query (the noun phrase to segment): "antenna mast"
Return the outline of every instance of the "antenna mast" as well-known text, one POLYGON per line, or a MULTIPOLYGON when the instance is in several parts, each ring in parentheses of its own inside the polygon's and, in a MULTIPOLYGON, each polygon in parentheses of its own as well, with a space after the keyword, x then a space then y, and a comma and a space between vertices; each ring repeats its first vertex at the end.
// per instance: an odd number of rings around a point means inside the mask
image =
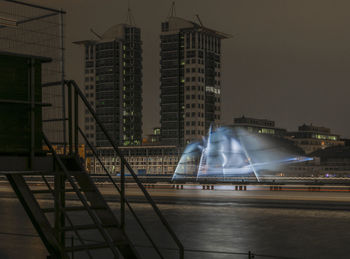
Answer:
POLYGON ((130 0, 128 2, 128 7, 126 21, 127 24, 135 26, 136 25, 135 20, 132 14, 130 6, 130 0))
POLYGON ((176 16, 175 1, 173 1, 171 6, 170 11, 168 16, 171 17, 172 17, 176 16))

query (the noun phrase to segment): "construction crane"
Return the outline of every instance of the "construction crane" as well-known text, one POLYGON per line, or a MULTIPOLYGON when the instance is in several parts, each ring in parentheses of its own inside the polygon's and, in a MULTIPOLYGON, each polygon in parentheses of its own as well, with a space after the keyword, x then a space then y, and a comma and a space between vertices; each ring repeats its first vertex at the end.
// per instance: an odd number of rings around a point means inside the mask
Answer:
POLYGON ((92 28, 90 28, 90 32, 94 34, 97 38, 101 39, 102 38, 101 35, 97 34, 92 28))
POLYGON ((202 22, 198 14, 196 14, 197 20, 198 18, 199 24, 202 26, 200 27, 204 27, 202 22))

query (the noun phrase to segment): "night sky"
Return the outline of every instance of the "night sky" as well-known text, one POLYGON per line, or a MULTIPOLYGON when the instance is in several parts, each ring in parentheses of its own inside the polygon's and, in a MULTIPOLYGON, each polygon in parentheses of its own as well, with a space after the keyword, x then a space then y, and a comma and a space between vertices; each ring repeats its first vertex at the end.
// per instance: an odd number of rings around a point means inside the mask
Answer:
MULTIPOLYGON (((334 132, 350 138, 350 111, 348 103, 350 96, 350 15, 350 1, 324 0, 177 0, 176 4, 176 15, 189 20, 196 20, 195 15, 199 14, 204 26, 233 35, 233 38, 223 41, 222 90, 222 112, 223 124, 231 124, 234 117, 242 115, 275 120, 278 127, 294 130, 303 123, 311 123, 328 127, 334 132)), ((31 2, 66 10, 66 61, 67 77, 74 79, 81 83, 83 78, 83 50, 70 42, 95 38, 90 32, 90 28, 101 34, 113 25, 126 22, 127 1, 107 0, 36 0, 31 2)), ((131 7, 136 23, 142 29, 143 51, 143 114, 144 134, 150 133, 152 127, 159 126, 160 60, 159 38, 161 22, 168 16, 171 4, 170 0, 131 0, 131 7)))

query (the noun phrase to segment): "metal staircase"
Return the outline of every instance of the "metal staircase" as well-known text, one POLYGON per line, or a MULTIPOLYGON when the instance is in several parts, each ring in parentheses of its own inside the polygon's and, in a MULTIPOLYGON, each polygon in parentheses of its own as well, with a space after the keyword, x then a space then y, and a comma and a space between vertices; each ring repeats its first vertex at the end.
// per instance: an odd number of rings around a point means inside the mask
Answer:
MULTIPOLYGON (((103 258, 142 258, 141 254, 127 234, 125 227, 127 210, 137 223, 159 258, 165 258, 160 248, 155 242, 126 198, 125 193, 125 167, 129 171, 135 182, 167 231, 177 246, 179 258, 184 258, 184 250, 181 243, 159 209, 119 150, 98 118, 95 112, 77 85, 74 81, 66 81, 64 85, 68 91, 68 131, 69 142, 67 146, 69 150, 68 154, 58 155, 54 148, 43 132, 43 142, 47 147, 47 153, 40 158, 41 163, 30 162, 31 170, 10 170, 11 168, 0 169, 7 178, 30 219, 52 258, 74 258, 74 254, 79 254, 81 258, 102 258, 94 252, 100 250, 108 251, 108 255, 103 258), (95 149, 88 141, 78 123, 78 102, 79 98, 90 112, 103 132, 121 161, 122 167, 120 174, 120 181, 116 182, 103 164, 95 149), (112 210, 91 177, 85 170, 78 155, 79 133, 93 154, 99 162, 119 196, 119 216, 112 210), (39 185, 34 187, 26 180, 31 176, 36 176, 40 181, 39 185), (67 236, 74 236, 77 241, 73 244, 68 244, 67 236), (43 194, 49 200, 51 207, 47 207, 47 203, 40 200, 43 194), (94 240, 85 237, 87 231, 93 232, 94 240), (75 212, 83 214, 82 219, 77 222, 75 212), (69 194, 70 198, 74 197, 74 205, 66 199, 69 194)), ((63 82, 55 82, 44 86, 59 85, 63 82)))
POLYGON ((60 258, 69 258, 68 253, 82 251, 86 251, 86 255, 90 258, 93 258, 90 250, 107 248, 111 251, 114 257, 118 259, 119 253, 125 258, 140 258, 137 252, 123 230, 123 228, 106 202, 91 178, 85 171, 76 157, 59 157, 50 145, 50 150, 54 157, 60 170, 54 173, 36 172, 9 172, 5 174, 15 192, 25 209, 33 224, 51 255, 60 258), (69 215, 70 211, 77 211, 86 212, 92 223, 90 224, 74 224, 69 215), (102 242, 90 244, 87 244, 82 237, 81 232, 88 230, 97 230, 101 236, 102 242), (32 190, 26 181, 26 177, 31 175, 40 175, 44 184, 45 189, 40 189, 32 190), (36 195, 41 195, 46 193, 51 194, 57 206, 49 208, 43 208, 37 200, 36 195), (73 231, 80 241, 78 245, 71 247, 64 247, 65 239, 63 233, 68 233, 73 231), (71 192, 75 194, 80 204, 77 206, 66 207, 64 203, 64 196, 67 192, 71 192), (47 214, 56 213, 57 222, 52 225, 47 214), (46 177, 51 176, 56 177, 55 182, 57 186, 52 187, 46 177), (66 184, 62 185, 65 179, 71 186, 67 189, 66 184))

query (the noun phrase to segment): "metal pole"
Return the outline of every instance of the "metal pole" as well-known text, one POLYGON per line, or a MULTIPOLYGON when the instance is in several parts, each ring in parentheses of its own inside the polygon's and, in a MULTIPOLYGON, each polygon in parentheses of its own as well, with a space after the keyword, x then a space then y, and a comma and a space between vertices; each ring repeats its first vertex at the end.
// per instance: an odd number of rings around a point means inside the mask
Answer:
POLYGON ((62 120, 63 126, 63 139, 64 147, 63 145, 64 151, 64 155, 66 155, 66 145, 67 147, 66 140, 66 110, 65 105, 66 107, 65 94, 65 78, 64 59, 64 37, 63 16, 64 14, 61 8, 60 19, 60 36, 61 40, 60 42, 61 48, 60 46, 61 54, 61 81, 62 101, 62 116, 63 122, 62 120))
MULTIPOLYGON (((71 247, 74 248, 74 236, 72 236, 71 239, 71 247)), ((72 249, 71 255, 71 259, 74 259, 74 249, 72 249)))
POLYGON ((79 154, 79 149, 78 151, 79 145, 79 144, 78 137, 79 139, 78 130, 79 120, 78 113, 79 115, 78 98, 78 93, 75 89, 74 92, 74 132, 75 150, 76 156, 80 155, 79 154))
POLYGON ((30 135, 31 133, 30 142, 30 168, 33 169, 33 165, 35 153, 35 60, 32 58, 30 61, 30 81, 29 85, 30 93, 30 129, 31 127, 30 135))
POLYGON ((54 178, 54 184, 55 202, 54 200, 55 206, 55 230, 57 238, 62 247, 65 247, 65 233, 66 232, 62 231, 65 225, 65 216, 62 210, 63 209, 65 208, 65 177, 61 171, 56 171, 54 178))
POLYGON ((121 204, 120 203, 121 217, 121 229, 124 229, 125 225, 125 166, 123 162, 121 160, 121 174, 120 178, 121 186, 121 196, 120 200, 121 204))
POLYGON ((72 121, 73 117, 72 110, 72 89, 71 84, 68 84, 68 120, 69 140, 69 154, 72 155, 73 151, 73 147, 72 130, 72 121))

